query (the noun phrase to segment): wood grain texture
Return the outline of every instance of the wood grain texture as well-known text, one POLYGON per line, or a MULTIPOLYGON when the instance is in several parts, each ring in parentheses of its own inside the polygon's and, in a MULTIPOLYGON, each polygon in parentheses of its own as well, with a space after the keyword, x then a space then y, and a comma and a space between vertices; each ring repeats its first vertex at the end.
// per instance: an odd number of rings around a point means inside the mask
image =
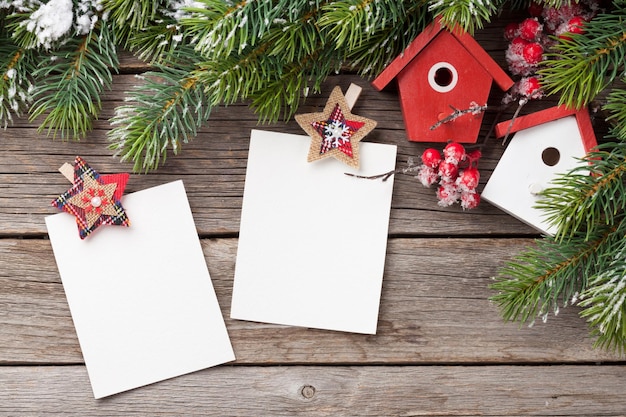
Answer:
POLYGON ((542 367, 526 366, 500 366, 486 367, 464 366, 359 366, 320 367, 316 366, 262 367, 223 366, 205 370, 95 401, 90 391, 86 369, 81 366, 0 368, 0 386, 4 387, 0 404, 0 414, 26 416, 36 415, 109 416, 113 415, 134 416, 297 416, 426 416, 623 416, 626 410, 623 399, 626 392, 626 374, 624 366, 587 366, 542 367))
MULTIPOLYGON (((250 131, 259 128, 287 133, 305 134, 295 121, 259 127, 255 115, 244 104, 216 110, 207 127, 203 128, 193 142, 185 145, 180 156, 169 156, 166 162, 158 171, 145 175, 132 174, 126 192, 133 192, 181 177, 185 182, 199 233, 204 236, 238 233, 250 131)), ((102 174, 132 170, 131 163, 121 163, 108 148, 109 143, 106 136, 109 126, 104 120, 81 142, 66 142, 47 138, 36 131, 35 124, 19 124, 1 133, 4 152, 0 153, 0 235, 45 235, 44 215, 55 213, 49 202, 66 190, 68 185, 57 170, 63 163, 73 161, 78 154, 102 174)), ((424 188, 414 176, 398 174, 395 182, 390 225, 390 235, 420 235, 463 236, 471 234, 537 236, 535 230, 486 203, 473 210, 465 212, 457 205, 447 208, 438 207, 434 188, 424 188)), ((324 86, 324 91, 329 92, 334 85, 341 85, 345 91, 351 82, 359 83, 364 89, 355 108, 355 113, 378 121, 378 127, 366 137, 365 141, 395 144, 398 148, 397 168, 406 167, 410 157, 417 161, 428 144, 407 142, 396 92, 377 93, 359 77, 352 75, 342 75, 331 78, 324 86)), ((480 163, 481 175, 481 190, 505 149, 494 139, 490 146, 485 147, 480 163)), ((323 96, 310 98, 300 109, 304 113, 323 109, 326 100, 323 96)), ((131 75, 119 75, 115 80, 121 79, 123 87, 138 81, 131 75)), ((121 103, 121 98, 117 101, 105 101, 105 110, 112 110, 113 106, 121 103)), ((495 114, 486 114, 485 120, 494 118, 495 114)))
MULTIPOLYGON (((491 278, 505 260, 533 242, 526 239, 398 239, 389 241, 377 335, 362 335, 233 320, 229 318, 237 243, 237 239, 203 239, 202 243, 208 266, 239 364, 344 364, 375 363, 398 364, 453 363, 517 363, 615 361, 618 357, 592 348, 586 325, 575 308, 567 308, 544 324, 540 321, 531 328, 501 321, 496 307, 489 302, 491 278)), ((0 247, 0 364, 71 364, 83 361, 56 266, 48 241, 1 239, 0 247)))
MULTIPOLYGON (((37 131, 38 123, 21 119, 0 134, 0 416, 74 415, 79 416, 400 416, 438 415, 455 416, 625 416, 625 374, 623 357, 593 349, 587 326, 573 306, 531 327, 502 322, 496 306, 489 303, 491 279, 506 260, 533 243, 536 231, 485 202, 474 211, 438 207, 433 189, 425 189, 410 175, 398 175, 395 179, 385 271, 377 335, 361 335, 233 320, 229 316, 250 130, 258 128, 288 133, 304 134, 295 121, 258 125, 257 117, 244 102, 214 110, 208 123, 177 157, 170 155, 160 170, 144 175, 132 174, 126 192, 132 192, 180 179, 184 181, 208 266, 237 358, 235 363, 193 373, 98 401, 94 400, 68 306, 46 232, 44 217, 57 212, 49 203, 70 186, 56 168, 80 155, 103 174, 131 170, 130 163, 120 163, 108 146, 109 119, 140 80, 134 75, 149 70, 149 66, 127 53, 120 54, 121 70, 104 96, 101 116, 85 139, 77 142, 56 141, 37 131)), ((394 82, 378 93, 367 80, 350 73, 329 77, 320 94, 307 97, 298 113, 320 111, 335 84, 345 89, 354 82, 363 88, 353 113, 376 120, 379 126, 364 140, 398 145, 397 168, 419 157, 428 144, 407 142, 397 91, 394 82)), ((519 14, 506 12, 475 34, 477 42, 503 67, 506 43, 502 35, 506 23, 519 20, 519 14)), ((480 192, 505 150, 494 137, 482 148, 480 192)), ((479 140, 483 140, 494 120, 509 120, 515 108, 497 113, 502 92, 493 87, 479 140)), ((520 114, 526 114, 555 105, 557 97, 527 104, 520 114)), ((596 118, 592 120, 595 132, 602 132, 605 127, 596 118)))

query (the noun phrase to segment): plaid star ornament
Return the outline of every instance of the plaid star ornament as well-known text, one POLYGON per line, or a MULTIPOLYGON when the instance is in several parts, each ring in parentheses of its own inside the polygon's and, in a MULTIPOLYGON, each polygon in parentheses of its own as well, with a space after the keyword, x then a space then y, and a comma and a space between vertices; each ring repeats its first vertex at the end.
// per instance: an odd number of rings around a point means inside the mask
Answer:
POLYGON ((323 112, 296 115, 295 118, 298 123, 312 139, 307 160, 310 162, 328 157, 333 157, 355 168, 359 167, 359 142, 372 130, 376 127, 376 121, 352 114, 349 106, 339 86, 337 86, 332 90, 323 112))
POLYGON ((81 157, 77 156, 75 160, 73 186, 67 191, 52 201, 52 205, 66 212, 75 216, 80 238, 84 239, 102 225, 111 225, 130 226, 130 222, 120 201, 129 177, 128 173, 105 175, 101 175, 88 165, 81 157))

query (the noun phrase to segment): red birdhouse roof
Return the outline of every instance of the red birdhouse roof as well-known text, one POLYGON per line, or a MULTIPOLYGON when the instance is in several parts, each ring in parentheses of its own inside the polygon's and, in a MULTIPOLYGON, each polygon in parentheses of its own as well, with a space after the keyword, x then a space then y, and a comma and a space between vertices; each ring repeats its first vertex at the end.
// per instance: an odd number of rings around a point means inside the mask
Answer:
POLYGON ((532 127, 569 116, 575 115, 578 128, 580 132, 584 148, 588 152, 597 145, 597 143, 595 135, 588 111, 584 108, 579 110, 568 108, 564 106, 556 106, 523 116, 517 118, 512 121, 505 121, 497 124, 495 129, 496 137, 503 137, 508 130, 510 134, 532 127))
MULTIPOLYGON (((371 84, 379 91, 384 88, 419 54, 429 45, 431 41, 437 37, 442 30, 448 30, 437 19, 412 41, 402 54, 395 58, 371 84)), ((472 36, 457 26, 450 33, 469 53, 475 60, 477 65, 482 66, 490 75, 501 90, 506 91, 515 83, 506 73, 475 40, 472 36)))

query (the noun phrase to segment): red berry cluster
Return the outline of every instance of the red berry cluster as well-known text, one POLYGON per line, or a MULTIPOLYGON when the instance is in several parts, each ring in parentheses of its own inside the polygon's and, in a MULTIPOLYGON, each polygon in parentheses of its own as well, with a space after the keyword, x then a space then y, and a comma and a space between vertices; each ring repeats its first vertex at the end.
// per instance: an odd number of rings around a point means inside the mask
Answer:
POLYGON ((464 209, 471 209, 477 207, 481 197, 476 191, 480 177, 477 165, 482 153, 478 149, 467 152, 461 144, 452 141, 443 150, 443 156, 437 149, 431 148, 426 149, 422 155, 422 160, 417 177, 426 188, 436 183, 440 184, 436 192, 439 206, 446 207, 459 202, 464 209))
POLYGON ((510 43, 506 52, 506 58, 509 70, 513 75, 522 76, 503 100, 505 104, 520 99, 540 99, 543 95, 536 73, 539 66, 544 57, 544 52, 555 44, 555 37, 569 40, 572 33, 584 34, 584 24, 594 17, 600 8, 597 0, 586 0, 578 3, 574 3, 558 7, 544 7, 534 2, 528 9, 531 16, 520 23, 512 23, 506 26, 504 33, 505 37, 510 43))

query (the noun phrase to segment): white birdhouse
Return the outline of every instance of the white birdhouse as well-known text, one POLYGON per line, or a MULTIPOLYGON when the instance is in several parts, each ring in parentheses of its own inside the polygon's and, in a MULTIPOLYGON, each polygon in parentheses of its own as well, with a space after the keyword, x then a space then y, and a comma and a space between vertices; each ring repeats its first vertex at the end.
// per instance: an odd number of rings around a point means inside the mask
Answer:
MULTIPOLYGON (((524 222, 549 235, 554 235, 557 229, 548 223, 544 217, 544 212, 534 207, 540 197, 538 193, 547 188, 554 186, 551 182, 557 175, 566 173, 583 162, 578 159, 585 156, 597 144, 588 111, 584 109, 577 111, 558 106, 517 118, 511 127, 510 132, 515 134, 492 174, 482 193, 482 198, 524 222)), ((498 137, 504 136, 509 126, 510 120, 497 125, 496 132, 498 137)))

